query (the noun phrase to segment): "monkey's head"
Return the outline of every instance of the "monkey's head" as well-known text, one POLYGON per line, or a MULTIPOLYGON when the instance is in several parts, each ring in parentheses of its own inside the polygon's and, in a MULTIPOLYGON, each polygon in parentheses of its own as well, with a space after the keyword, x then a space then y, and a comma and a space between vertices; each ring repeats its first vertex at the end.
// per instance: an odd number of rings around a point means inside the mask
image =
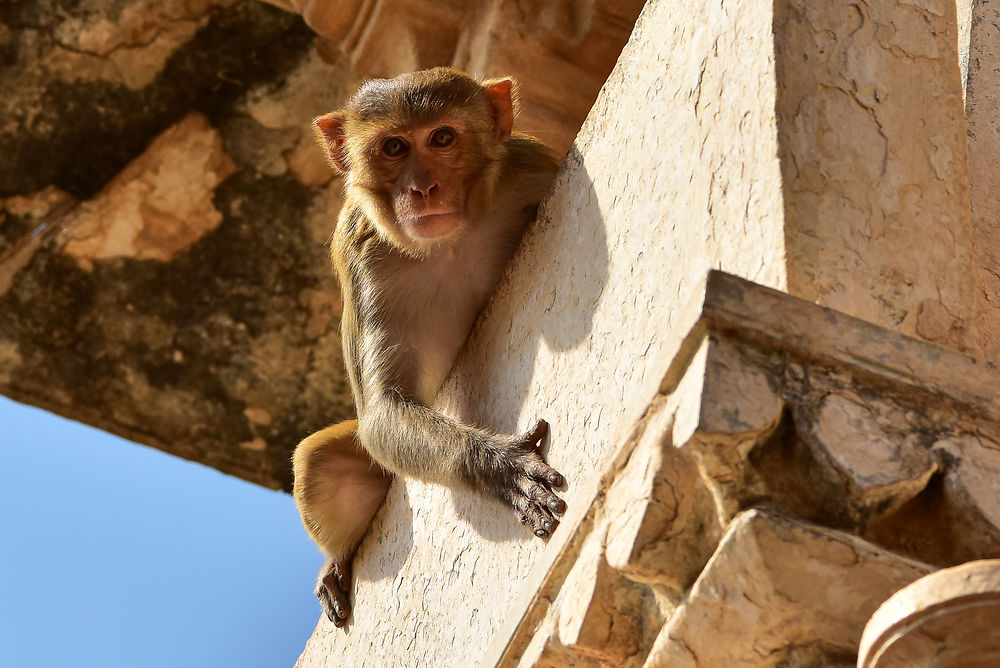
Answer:
POLYGON ((342 110, 316 118, 313 125, 334 167, 347 175, 346 186, 387 241, 416 256, 456 238, 481 219, 481 213, 491 200, 504 154, 504 142, 510 136, 517 107, 515 82, 509 78, 481 82, 451 68, 436 68, 385 79, 370 80, 364 83, 342 110))

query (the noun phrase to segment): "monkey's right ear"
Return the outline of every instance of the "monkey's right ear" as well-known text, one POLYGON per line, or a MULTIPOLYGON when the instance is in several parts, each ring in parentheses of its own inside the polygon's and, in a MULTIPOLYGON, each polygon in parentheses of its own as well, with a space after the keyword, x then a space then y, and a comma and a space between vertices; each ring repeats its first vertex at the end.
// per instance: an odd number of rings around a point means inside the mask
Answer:
POLYGON ((346 174, 349 170, 349 162, 347 158, 346 143, 346 135, 344 129, 344 115, 339 112, 332 112, 314 119, 313 126, 318 142, 326 148, 330 159, 335 168, 346 174))
POLYGON ((517 113, 518 99, 516 84, 512 78, 483 81, 483 86, 489 102, 494 129, 494 135, 499 142, 505 141, 511 134, 515 117, 517 113))

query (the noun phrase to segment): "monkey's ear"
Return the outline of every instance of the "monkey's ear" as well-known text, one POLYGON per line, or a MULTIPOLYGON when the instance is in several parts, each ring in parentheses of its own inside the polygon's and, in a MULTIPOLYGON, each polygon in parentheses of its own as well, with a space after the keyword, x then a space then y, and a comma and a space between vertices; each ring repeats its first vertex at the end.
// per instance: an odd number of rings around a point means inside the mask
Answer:
POLYGON ((498 141, 503 142, 511 135, 515 116, 517 111, 517 93, 516 82, 510 78, 486 81, 483 85, 490 104, 495 135, 498 141))
POLYGON ((349 172, 349 165, 346 148, 346 135, 344 129, 344 115, 340 112, 332 112, 314 119, 313 126, 318 142, 326 148, 332 163, 338 170, 345 173, 349 172))

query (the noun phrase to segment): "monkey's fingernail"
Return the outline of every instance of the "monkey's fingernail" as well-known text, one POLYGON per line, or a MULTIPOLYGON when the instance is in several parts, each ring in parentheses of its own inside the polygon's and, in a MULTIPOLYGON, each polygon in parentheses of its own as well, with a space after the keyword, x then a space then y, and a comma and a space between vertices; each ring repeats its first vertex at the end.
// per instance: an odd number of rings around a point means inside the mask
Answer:
POLYGON ((543 529, 536 529, 533 534, 540 538, 543 538, 547 536, 547 532, 543 529))
POLYGON ((549 502, 549 508, 555 512, 561 513, 565 511, 566 507, 565 502, 560 499, 554 499, 549 502))
POLYGON ((550 475, 549 480, 550 484, 557 486, 561 486, 563 483, 563 477, 558 473, 550 475))

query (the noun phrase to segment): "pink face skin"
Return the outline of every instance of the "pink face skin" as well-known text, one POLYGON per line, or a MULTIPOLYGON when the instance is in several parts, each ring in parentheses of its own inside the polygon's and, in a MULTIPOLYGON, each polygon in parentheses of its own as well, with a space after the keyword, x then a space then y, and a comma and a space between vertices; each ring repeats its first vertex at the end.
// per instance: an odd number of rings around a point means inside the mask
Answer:
POLYGON ((406 235, 418 241, 441 239, 461 229, 465 220, 469 191, 482 168, 478 147, 474 145, 474 138, 461 121, 454 119, 445 119, 430 125, 398 128, 377 138, 373 143, 371 167, 378 181, 387 186, 396 216, 406 235))

